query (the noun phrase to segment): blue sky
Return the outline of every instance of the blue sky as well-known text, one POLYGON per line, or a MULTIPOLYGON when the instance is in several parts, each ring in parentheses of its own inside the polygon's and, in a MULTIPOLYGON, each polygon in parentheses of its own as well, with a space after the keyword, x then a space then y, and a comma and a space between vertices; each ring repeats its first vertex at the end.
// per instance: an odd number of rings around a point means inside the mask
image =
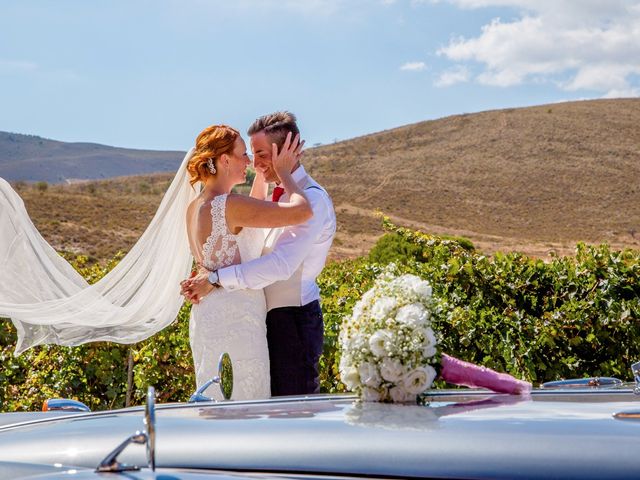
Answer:
POLYGON ((86 141, 133 148, 186 150, 202 128, 213 123, 227 123, 244 131, 256 116, 286 108, 297 114, 308 145, 331 142, 452 114, 590 98, 640 96, 640 0, 206 0, 55 0, 1 0, 0 7, 0 129, 68 141, 86 141))

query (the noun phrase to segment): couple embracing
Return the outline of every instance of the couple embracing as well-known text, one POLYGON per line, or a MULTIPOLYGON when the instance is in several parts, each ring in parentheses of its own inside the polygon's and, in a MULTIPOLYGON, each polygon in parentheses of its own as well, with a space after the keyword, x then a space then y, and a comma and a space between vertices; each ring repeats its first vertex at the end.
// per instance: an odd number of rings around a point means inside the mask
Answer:
MULTIPOLYGON (((187 297, 193 304, 190 325, 190 336, 198 386, 213 376, 220 352, 230 352, 236 374, 233 398, 242 399, 317 392, 319 388, 317 364, 323 345, 323 328, 316 277, 322 269, 336 229, 335 216, 329 194, 308 175, 300 163, 302 149, 295 117, 286 111, 258 118, 248 131, 255 160, 256 177, 249 196, 230 193, 233 187, 244 182, 249 161, 244 141, 238 131, 223 125, 210 126, 197 137, 196 146, 187 153, 147 229, 120 262, 100 280, 90 284, 38 233, 20 197, 7 181, 0 177, 0 319, 9 317, 17 330, 16 356, 41 343, 75 346, 96 340, 132 344, 144 340, 173 323, 187 297), (269 183, 277 183, 273 199, 267 197, 269 183), (198 273, 186 280, 196 258, 198 273), (199 192, 193 187, 197 182, 203 184, 199 192), (175 287, 182 281, 181 292, 175 287)), ((82 201, 96 203, 91 197, 82 201)))
POLYGON ((193 303, 190 321, 190 339, 198 387, 215 375, 218 357, 223 352, 229 352, 234 364, 234 399, 266 398, 272 396, 314 393, 319 391, 318 364, 323 345, 323 323, 316 278, 323 267, 336 230, 335 214, 331 200, 326 191, 308 175, 300 162, 303 145, 294 115, 288 112, 278 112, 258 118, 248 130, 256 174, 249 196, 230 192, 234 186, 245 182, 246 170, 250 163, 245 143, 238 131, 225 125, 214 125, 201 132, 187 165, 191 184, 202 183, 202 189, 186 210, 186 224, 190 249, 198 267, 196 275, 181 282, 181 293, 193 303), (276 182, 272 196, 268 198, 268 186, 276 182))

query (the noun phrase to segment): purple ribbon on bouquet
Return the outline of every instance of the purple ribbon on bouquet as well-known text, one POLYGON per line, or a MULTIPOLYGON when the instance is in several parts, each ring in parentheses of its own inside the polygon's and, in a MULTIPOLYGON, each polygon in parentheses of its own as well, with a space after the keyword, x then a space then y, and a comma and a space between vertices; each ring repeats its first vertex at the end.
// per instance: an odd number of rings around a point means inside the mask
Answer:
POLYGON ((479 366, 447 355, 443 353, 441 357, 441 366, 440 375, 442 379, 449 383, 462 386, 486 388, 499 393, 516 394, 526 394, 530 392, 532 388, 532 384, 525 381, 519 380, 508 374, 503 373, 499 373, 486 367, 479 366))

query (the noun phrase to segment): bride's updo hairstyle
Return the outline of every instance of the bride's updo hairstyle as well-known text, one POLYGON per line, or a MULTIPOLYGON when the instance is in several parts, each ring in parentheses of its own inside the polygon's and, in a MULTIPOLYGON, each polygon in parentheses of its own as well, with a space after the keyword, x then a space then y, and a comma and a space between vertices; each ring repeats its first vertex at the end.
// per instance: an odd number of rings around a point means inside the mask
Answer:
POLYGON ((240 135, 238 131, 226 125, 213 125, 204 129, 198 136, 196 140, 195 151, 187 166, 187 170, 190 177, 190 183, 192 186, 199 181, 205 182, 207 178, 214 175, 210 170, 209 163, 210 158, 217 169, 218 158, 223 154, 231 154, 234 148, 235 141, 240 135))

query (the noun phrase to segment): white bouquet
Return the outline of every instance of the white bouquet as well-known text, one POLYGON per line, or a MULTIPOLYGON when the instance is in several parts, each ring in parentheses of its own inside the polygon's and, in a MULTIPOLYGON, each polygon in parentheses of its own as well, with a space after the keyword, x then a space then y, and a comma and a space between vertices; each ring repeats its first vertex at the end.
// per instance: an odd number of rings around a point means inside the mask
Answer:
POLYGON ((496 371, 455 358, 437 350, 437 343, 431 322, 432 290, 428 282, 414 275, 406 274, 395 278, 392 273, 395 266, 391 265, 355 305, 351 316, 343 322, 340 335, 341 359, 339 368, 342 382, 351 390, 359 394, 364 401, 403 403, 415 403, 418 395, 429 388, 436 377, 434 365, 438 367, 441 378, 448 383, 476 388, 485 388, 496 392, 521 395, 530 393, 530 383, 496 371))
POLYGON ((359 394, 364 401, 375 401, 401 403, 415 402, 416 396, 429 388, 436 377, 436 371, 432 365, 437 363, 437 343, 430 319, 432 288, 428 282, 410 274, 394 277, 389 269, 376 280, 374 286, 356 303, 352 315, 343 322, 340 335, 341 356, 340 367, 341 379, 348 389, 359 394))

